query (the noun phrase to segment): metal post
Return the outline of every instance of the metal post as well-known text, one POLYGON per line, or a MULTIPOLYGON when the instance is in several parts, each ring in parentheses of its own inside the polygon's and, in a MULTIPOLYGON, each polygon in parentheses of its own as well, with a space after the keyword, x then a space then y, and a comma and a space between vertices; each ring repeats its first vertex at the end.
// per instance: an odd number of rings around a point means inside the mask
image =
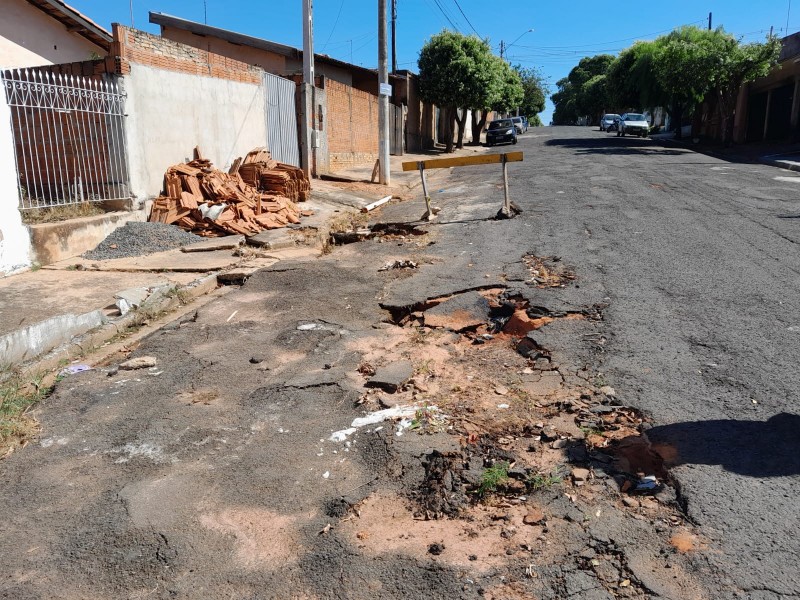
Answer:
POLYGON ((418 161, 417 164, 421 177, 423 192, 426 205, 426 211, 420 220, 423 221, 430 221, 434 219, 436 215, 440 212, 440 208, 431 206, 431 199, 427 190, 427 184, 425 174, 424 161, 418 161))
POLYGON ((511 208, 510 204, 508 184, 507 165, 506 155, 504 152, 501 159, 503 179, 504 197, 504 201, 503 210, 507 215, 511 215, 511 208))
POLYGON ((386 6, 387 0, 378 0, 378 24, 379 92, 379 159, 380 163, 379 182, 383 185, 390 185, 389 146, 389 125, 388 121, 389 99, 386 88, 388 84, 388 59, 387 36, 387 13, 386 6))
POLYGON ((392 73, 397 73, 397 63, 396 40, 396 32, 397 10, 397 0, 392 0, 391 20, 392 19, 391 29, 392 41, 392 73))
POLYGON ((424 197, 426 205, 426 212, 421 220, 425 220, 430 218, 431 212, 430 196, 428 194, 423 161, 418 161, 418 168, 420 172, 421 178, 424 197))
POLYGON ((307 176, 313 176, 313 149, 315 116, 315 82, 313 36, 313 0, 303 0, 303 83, 301 93, 302 108, 301 113, 301 138, 303 149, 301 159, 301 163, 307 176))

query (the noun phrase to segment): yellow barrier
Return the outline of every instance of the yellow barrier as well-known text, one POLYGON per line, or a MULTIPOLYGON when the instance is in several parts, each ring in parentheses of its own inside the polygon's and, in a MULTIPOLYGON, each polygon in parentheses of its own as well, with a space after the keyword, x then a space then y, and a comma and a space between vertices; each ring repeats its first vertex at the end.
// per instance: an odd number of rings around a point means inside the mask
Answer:
POLYGON ((432 220, 441 209, 431 206, 431 199, 427 191, 427 184, 425 176, 425 169, 431 169, 457 167, 502 163, 504 190, 504 201, 503 206, 498 213, 498 218, 510 218, 520 211, 517 207, 510 202, 508 189, 507 162, 523 162, 523 151, 498 154, 489 154, 474 156, 444 158, 421 161, 411 161, 402 163, 403 171, 419 170, 427 209, 421 220, 432 220))

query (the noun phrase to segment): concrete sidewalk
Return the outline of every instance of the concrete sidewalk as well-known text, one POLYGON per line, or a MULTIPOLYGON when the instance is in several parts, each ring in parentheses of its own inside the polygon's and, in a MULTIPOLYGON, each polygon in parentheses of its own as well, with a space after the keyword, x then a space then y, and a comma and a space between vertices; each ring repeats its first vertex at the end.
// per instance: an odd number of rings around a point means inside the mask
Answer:
MULTIPOLYGON (((314 216, 303 218, 300 224, 281 229, 268 230, 248 240, 248 246, 187 253, 179 249, 135 257, 97 261, 74 257, 37 269, 0 279, 0 368, 39 365, 52 366, 82 355, 143 319, 142 314, 155 315, 198 300, 221 285, 241 283, 258 270, 285 259, 314 259, 327 242, 331 221, 341 214, 358 211, 375 200, 391 195, 394 200, 422 200, 419 175, 417 171, 403 172, 400 163, 439 157, 439 152, 391 157, 392 186, 368 183, 373 165, 356 166, 336 173, 355 182, 312 181, 312 198, 303 206, 314 210, 314 216), (120 296, 141 302, 140 313, 122 314, 117 302, 120 296)), ((450 172, 444 169, 427 174, 432 188, 450 172)), ((484 151, 479 147, 468 147, 456 153, 465 155, 484 151)))

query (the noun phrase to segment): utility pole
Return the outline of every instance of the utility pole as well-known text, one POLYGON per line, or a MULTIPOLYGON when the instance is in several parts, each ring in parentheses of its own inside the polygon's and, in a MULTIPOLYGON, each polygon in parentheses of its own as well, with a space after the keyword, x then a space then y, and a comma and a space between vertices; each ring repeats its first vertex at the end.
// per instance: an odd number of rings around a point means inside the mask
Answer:
POLYGON ((387 35, 387 0, 378 0, 378 47, 379 91, 379 182, 383 185, 390 185, 389 147, 389 124, 388 120, 390 87, 388 81, 388 58, 387 35))
POLYGON ((501 40, 500 43, 500 58, 503 59, 504 55, 505 46, 504 41, 501 40))
POLYGON ((306 175, 312 176, 314 171, 313 162, 313 148, 315 144, 315 122, 314 118, 315 104, 315 83, 313 37, 313 0, 303 0, 303 80, 301 97, 302 101, 302 108, 301 131, 303 146, 302 150, 301 163, 306 175))
POLYGON ((712 29, 712 12, 709 12, 708 21, 708 30, 711 31, 712 29))
POLYGON ((391 16, 392 20, 391 30, 392 44, 392 73, 396 73, 397 71, 396 35, 397 7, 397 0, 392 0, 392 12, 391 16))

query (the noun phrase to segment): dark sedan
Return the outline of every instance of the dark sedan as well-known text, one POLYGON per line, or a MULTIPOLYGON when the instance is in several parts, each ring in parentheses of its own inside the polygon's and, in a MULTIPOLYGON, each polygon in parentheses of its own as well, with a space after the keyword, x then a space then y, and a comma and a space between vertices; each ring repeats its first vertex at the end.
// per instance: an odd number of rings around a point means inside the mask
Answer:
POLYGON ((490 122, 489 124, 486 136, 486 142, 489 147, 499 143, 508 143, 517 144, 517 134, 515 125, 511 119, 500 119, 490 122))

